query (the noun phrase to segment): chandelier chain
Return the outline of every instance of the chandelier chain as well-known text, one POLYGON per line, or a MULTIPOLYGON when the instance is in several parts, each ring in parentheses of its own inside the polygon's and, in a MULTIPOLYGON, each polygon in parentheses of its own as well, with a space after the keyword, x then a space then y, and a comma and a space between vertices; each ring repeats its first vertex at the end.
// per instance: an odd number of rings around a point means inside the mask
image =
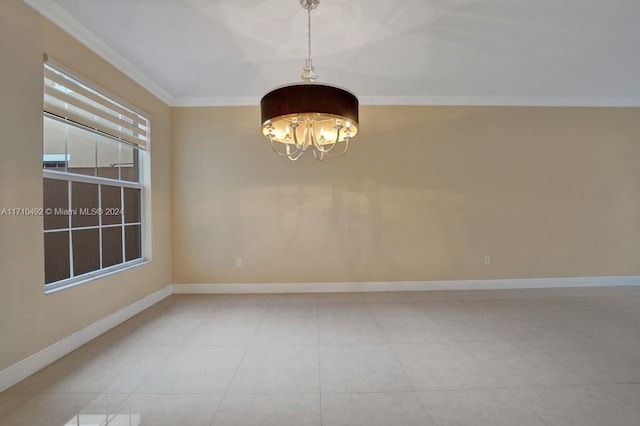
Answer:
POLYGON ((311 59, 311 8, 307 9, 308 15, 308 56, 309 62, 311 59))

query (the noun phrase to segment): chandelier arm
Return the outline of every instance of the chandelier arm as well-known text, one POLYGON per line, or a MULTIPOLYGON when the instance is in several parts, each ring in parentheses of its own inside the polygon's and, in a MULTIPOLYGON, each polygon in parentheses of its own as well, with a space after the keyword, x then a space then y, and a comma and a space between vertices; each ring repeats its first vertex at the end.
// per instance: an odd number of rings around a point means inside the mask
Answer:
POLYGON ((318 142, 317 134, 316 136, 315 133, 315 127, 313 130, 314 139, 313 137, 313 145, 316 150, 323 153, 327 153, 331 151, 335 146, 339 138, 339 131, 335 141, 331 144, 325 144, 328 145, 332 145, 327 149, 323 148, 323 145, 318 142))
POLYGON ((271 138, 269 138, 270 142, 271 150, 272 148, 273 152, 279 155, 286 156, 286 154, 284 153, 279 152, 275 147, 273 143, 273 139, 271 138))
POLYGON ((293 132, 293 137, 296 148, 301 149, 301 146, 298 141, 297 133, 297 129, 298 125, 294 126, 292 125, 288 126, 291 127, 293 132))
MULTIPOLYGON (((287 156, 290 154, 286 153, 280 152, 276 149, 272 138, 270 138, 270 144, 273 151, 277 154, 281 156, 287 156)), ((296 150, 294 153, 294 154, 298 152, 300 150, 296 150)), ((290 144, 285 144, 286 147, 290 146, 288 145, 290 144)))
POLYGON ((318 148, 319 147, 319 143, 316 141, 318 140, 317 136, 315 132, 315 125, 314 127, 312 122, 309 127, 310 128, 311 140, 314 149, 318 148))
POLYGON ((331 144, 330 143, 330 147, 326 149, 321 145, 319 144, 314 145, 314 149, 315 149, 320 152, 324 153, 328 153, 334 149, 336 145, 336 142, 335 142, 331 144))
POLYGON ((322 152, 326 154, 327 154, 333 150, 335 148, 336 144, 337 143, 332 143, 329 148, 326 149, 322 148, 318 149, 318 151, 322 152))
POLYGON ((285 144, 285 151, 287 156, 290 156, 298 154, 298 153, 304 151, 296 147, 296 149, 292 151, 291 146, 290 144, 285 144))
POLYGON ((295 161, 299 159, 304 153, 304 151, 302 150, 296 150, 294 154, 288 155, 287 156, 288 159, 292 161, 295 161))
POLYGON ((341 153, 337 154, 333 154, 327 153, 327 156, 334 158, 336 157, 340 157, 344 155, 345 155, 348 150, 349 146, 349 142, 350 138, 345 138, 345 148, 341 153))
POLYGON ((313 152, 314 158, 319 161, 321 161, 324 159, 325 153, 326 152, 318 151, 314 146, 313 152))
POLYGON ((328 153, 332 151, 338 143, 340 136, 340 131, 342 127, 343 126, 337 126, 335 127, 337 131, 336 133, 336 137, 333 143, 331 144, 326 144, 331 146, 330 147, 325 149, 320 144, 316 145, 316 146, 319 152, 328 153))
POLYGON ((296 124, 295 126, 291 125, 290 126, 293 130, 293 136, 295 145, 298 150, 302 150, 303 151, 307 149, 308 145, 306 139, 306 134, 302 143, 299 142, 297 134, 297 128, 300 126, 296 124))
POLYGON ((342 126, 340 125, 335 125, 334 127, 336 130, 336 138, 333 144, 334 146, 338 143, 340 136, 340 132, 342 128, 342 126))
POLYGON ((305 146, 308 147, 310 146, 313 147, 316 145, 315 138, 315 130, 312 122, 307 122, 307 124, 305 128, 305 146))

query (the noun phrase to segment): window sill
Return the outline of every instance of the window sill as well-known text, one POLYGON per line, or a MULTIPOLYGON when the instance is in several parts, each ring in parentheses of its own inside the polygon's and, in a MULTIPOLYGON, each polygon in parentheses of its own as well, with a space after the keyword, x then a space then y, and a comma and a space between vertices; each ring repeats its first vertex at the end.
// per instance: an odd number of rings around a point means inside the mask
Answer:
POLYGON ((50 294, 86 283, 109 276, 144 265, 151 263, 151 261, 147 259, 138 259, 121 264, 116 265, 96 271, 91 272, 83 275, 67 279, 46 285, 44 290, 45 294, 50 294))

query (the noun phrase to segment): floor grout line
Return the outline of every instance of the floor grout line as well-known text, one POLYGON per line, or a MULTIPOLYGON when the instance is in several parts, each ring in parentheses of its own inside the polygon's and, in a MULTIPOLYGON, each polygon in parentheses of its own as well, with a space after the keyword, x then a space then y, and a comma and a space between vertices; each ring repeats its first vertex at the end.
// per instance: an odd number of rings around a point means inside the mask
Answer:
MULTIPOLYGON (((243 355, 235 369, 233 374, 226 388, 224 395, 221 399, 216 409, 209 425, 212 426, 221 407, 229 394, 229 390, 232 385, 237 373, 241 366, 251 346, 247 345, 245 348, 243 355)), ((254 330, 254 334, 253 336, 255 339, 255 335, 263 320, 272 302, 272 299, 269 299, 269 301, 263 312, 258 324, 254 330)))
POLYGON ((413 390, 412 393, 418 401, 423 410, 424 413, 431 424, 435 426, 436 424, 429 413, 418 394, 418 392, 413 382, 409 376, 404 366, 400 360, 396 351, 384 330, 380 324, 374 312, 372 312, 374 320, 378 326, 381 332, 385 338, 390 349, 393 354, 396 361, 400 367, 407 381, 413 390))

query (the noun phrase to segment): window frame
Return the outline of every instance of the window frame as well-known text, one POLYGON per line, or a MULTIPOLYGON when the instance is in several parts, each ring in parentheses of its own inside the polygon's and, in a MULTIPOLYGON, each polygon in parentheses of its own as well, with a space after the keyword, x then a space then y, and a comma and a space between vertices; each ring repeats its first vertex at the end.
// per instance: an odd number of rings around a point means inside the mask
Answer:
MULTIPOLYGON (((45 141, 44 124, 46 119, 51 119, 68 126, 88 132, 100 137, 111 139, 115 143, 127 145, 137 149, 138 163, 138 178, 137 182, 119 179, 88 175, 53 169, 43 168, 42 183, 47 179, 53 179, 68 182, 73 182, 113 186, 121 188, 130 188, 140 190, 140 215, 139 222, 127 223, 123 214, 121 223, 113 226, 122 227, 123 235, 123 262, 53 282, 44 284, 44 292, 48 294, 89 282, 146 264, 150 263, 153 255, 151 205, 151 118, 149 114, 132 105, 105 89, 72 71, 53 59, 45 55, 45 60, 42 68, 44 73, 45 67, 50 67, 107 98, 118 105, 131 111, 146 120, 146 144, 141 146, 50 113, 43 109, 42 122, 42 146, 41 165, 44 161, 44 153, 45 141), (124 236, 126 225, 140 225, 140 257, 127 262, 124 250, 124 236)), ((103 225, 101 216, 97 226, 73 228, 70 223, 67 228, 45 230, 43 221, 43 239, 46 232, 67 232, 71 233, 76 229, 103 229, 111 226, 103 225)), ((69 234, 69 247, 70 275, 73 268, 73 238, 69 234)), ((102 248, 102 231, 99 235, 100 247, 100 267, 103 261, 102 248)), ((121 194, 121 207, 125 201, 121 194)), ((43 100, 44 98, 44 82, 43 84, 43 100)), ((43 268, 45 259, 43 254, 43 268)), ((99 194, 101 186, 98 187, 99 194)))

